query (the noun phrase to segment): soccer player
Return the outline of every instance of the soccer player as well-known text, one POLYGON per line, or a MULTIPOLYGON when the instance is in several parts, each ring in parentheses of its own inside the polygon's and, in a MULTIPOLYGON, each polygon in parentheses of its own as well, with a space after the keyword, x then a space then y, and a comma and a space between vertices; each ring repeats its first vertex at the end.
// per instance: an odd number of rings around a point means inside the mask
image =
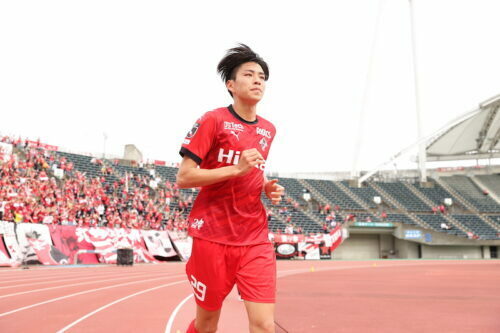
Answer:
POLYGON ((187 332, 216 332, 223 301, 236 283, 245 305, 249 320, 250 332, 274 332, 274 308, 276 288, 276 262, 274 249, 268 238, 267 215, 261 200, 262 190, 274 205, 279 203, 285 189, 278 184, 276 179, 269 180, 264 176, 265 163, 276 132, 274 125, 256 114, 258 102, 262 99, 269 74, 267 63, 246 45, 241 44, 229 51, 216 67, 235 103, 228 106, 209 111, 199 118, 184 140, 180 153, 183 158, 177 176, 177 183, 180 188, 201 187, 189 217, 189 235, 193 237, 192 254, 186 266, 186 272, 193 289, 197 306, 196 319, 191 322, 187 332))

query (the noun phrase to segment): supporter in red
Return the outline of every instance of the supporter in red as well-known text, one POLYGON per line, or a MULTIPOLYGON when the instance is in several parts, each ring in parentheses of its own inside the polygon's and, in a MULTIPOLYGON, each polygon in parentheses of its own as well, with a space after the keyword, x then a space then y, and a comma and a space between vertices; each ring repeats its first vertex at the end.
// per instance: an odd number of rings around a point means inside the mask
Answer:
POLYGON ((326 214, 330 214, 331 208, 330 204, 327 203, 324 208, 324 210, 326 214))
MULTIPOLYGON (((6 161, 0 160, 0 202, 2 206, 1 216, 2 220, 22 222, 40 223, 71 224, 77 222, 81 225, 102 225, 110 218, 107 209, 113 218, 112 225, 122 225, 121 214, 128 210, 126 203, 131 202, 140 209, 140 215, 133 224, 134 227, 146 227, 160 228, 169 225, 162 226, 163 215, 158 213, 159 209, 169 212, 169 207, 165 205, 165 197, 155 198, 150 198, 148 193, 149 181, 148 177, 133 176, 135 182, 130 182, 134 192, 130 195, 116 196, 112 201, 106 193, 109 189, 108 184, 103 184, 104 178, 87 178, 85 174, 74 170, 74 164, 65 157, 58 157, 49 152, 31 147, 23 146, 25 159, 19 159, 17 154, 13 154, 6 161), (59 186, 52 174, 49 165, 64 169, 65 175, 59 186)), ((122 185, 116 182, 112 187, 112 192, 116 195, 122 185)), ((170 190, 167 196, 179 202, 178 198, 170 190)), ((192 198, 188 196, 186 200, 181 200, 184 206, 188 206, 192 198)), ((178 214, 176 218, 181 219, 183 214, 178 214)), ((123 225, 131 223, 127 219, 123 225)), ((3 141, 7 140, 4 136, 3 141)))

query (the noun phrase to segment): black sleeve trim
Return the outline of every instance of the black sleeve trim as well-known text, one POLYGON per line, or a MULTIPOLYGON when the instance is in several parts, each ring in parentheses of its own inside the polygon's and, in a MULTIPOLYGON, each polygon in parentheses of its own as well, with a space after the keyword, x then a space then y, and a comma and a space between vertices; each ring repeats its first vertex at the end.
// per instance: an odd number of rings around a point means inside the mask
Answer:
POLYGON ((186 156, 190 158, 194 161, 199 165, 201 164, 202 160, 202 159, 192 152, 186 148, 185 147, 181 147, 179 154, 182 156, 180 157, 184 157, 186 156))

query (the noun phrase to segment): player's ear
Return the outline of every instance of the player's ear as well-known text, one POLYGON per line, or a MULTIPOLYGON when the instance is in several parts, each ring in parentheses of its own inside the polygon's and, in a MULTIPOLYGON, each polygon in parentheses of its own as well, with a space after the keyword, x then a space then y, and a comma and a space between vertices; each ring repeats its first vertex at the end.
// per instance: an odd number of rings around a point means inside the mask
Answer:
POLYGON ((227 90, 229 90, 232 94, 234 91, 234 80, 229 80, 226 82, 226 86, 227 90))

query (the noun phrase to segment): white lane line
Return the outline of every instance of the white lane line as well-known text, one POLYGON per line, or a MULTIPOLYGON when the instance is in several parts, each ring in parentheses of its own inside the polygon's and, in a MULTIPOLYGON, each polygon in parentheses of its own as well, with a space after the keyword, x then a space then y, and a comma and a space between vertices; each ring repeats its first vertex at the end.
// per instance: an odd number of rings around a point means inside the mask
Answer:
POLYGON ((70 287, 89 284, 94 284, 102 282, 114 281, 119 280, 134 278, 147 277, 151 276, 151 274, 142 274, 144 275, 127 276, 119 278, 114 278, 102 280, 84 282, 80 283, 69 284, 65 285, 61 285, 53 287, 49 287, 37 289, 21 292, 19 292, 3 295, 0 296, 0 299, 15 296, 31 293, 49 290, 59 289, 61 288, 70 287))
POLYGON ((142 294, 158 289, 182 283, 186 283, 185 279, 180 281, 178 281, 171 283, 165 284, 155 287, 140 291, 114 301, 99 308, 89 313, 73 322, 60 330, 56 333, 60 333, 64 332, 82 321, 103 310, 111 306, 138 295, 142 294))
POLYGON ((181 301, 174 310, 170 316, 166 326, 165 333, 171 333, 173 323, 176 316, 179 311, 184 304, 193 296, 192 292, 191 294, 181 301))
POLYGON ((180 274, 178 275, 165 277, 136 281, 115 285, 99 288, 92 289, 63 296, 51 299, 23 307, 12 310, 4 313, 0 313, 0 318, 14 313, 32 308, 38 306, 54 302, 60 300, 65 299, 76 296, 94 292, 102 290, 110 289, 123 286, 152 281, 169 278, 180 277, 184 277, 186 274, 180 274))
POLYGON ((45 276, 30 278, 22 279, 2 280, 0 283, 1 284, 5 284, 15 282, 20 282, 31 281, 36 280, 37 281, 55 278, 59 278, 72 277, 77 276, 77 274, 71 274, 67 275, 55 274, 56 275, 45 276))
MULTIPOLYGON (((100 264, 84 265, 71 267, 65 266, 29 266, 28 269, 19 268, 13 269, 8 268, 4 269, 0 269, 0 274, 5 272, 6 277, 14 278, 18 276, 25 276, 28 274, 43 274, 44 278, 48 274, 63 270, 68 273, 81 273, 81 270, 92 270, 97 268, 102 269, 116 270, 117 268, 115 264, 110 264, 98 263, 100 264)), ((165 264, 161 263, 162 264, 151 265, 153 264, 138 264, 134 265, 134 269, 141 269, 145 266, 147 268, 143 270, 147 270, 155 267, 160 269, 164 266, 170 266, 174 264, 172 263, 165 264)), ((123 269, 126 267, 120 267, 117 269, 123 269)))
MULTIPOLYGON (((49 270, 58 269, 69 269, 67 270, 82 268, 98 268, 96 267, 103 268, 113 266, 112 264, 102 264, 98 263, 100 264, 91 264, 87 266, 73 267, 69 267, 65 266, 61 267, 57 266, 41 266, 43 265, 35 266, 28 266, 29 271, 32 272, 36 272, 40 271, 44 272, 49 270)), ((5 271, 6 274, 7 273, 18 273, 23 274, 28 271, 24 268, 14 268, 13 271, 5 271)), ((4 272, 4 271, 0 270, 0 272, 4 272)))
MULTIPOLYGON (((62 279, 58 280, 53 280, 36 282, 20 284, 15 285, 15 284, 7 286, 0 286, 0 289, 4 289, 20 287, 25 286, 30 286, 42 284, 53 283, 70 281, 77 280, 97 279, 110 277, 120 275, 116 273, 112 274, 108 273, 106 274, 81 277, 74 277, 74 275, 73 275, 68 278, 61 277, 57 276, 55 276, 62 279)), ((140 274, 141 273, 129 273, 128 276, 136 276, 140 274)), ((143 271, 142 274, 146 274, 143 271)), ((38 280, 39 281, 39 279, 35 279, 33 280, 38 280)), ((47 279, 51 279, 53 278, 49 278, 47 279)))
MULTIPOLYGON (((320 271, 344 270, 346 269, 373 268, 373 264, 378 264, 374 267, 378 268, 393 267, 419 266, 423 264, 421 262, 417 263, 394 264, 386 263, 381 264, 375 261, 373 262, 367 263, 362 266, 358 265, 352 266, 328 267, 316 267, 314 270, 315 272, 320 271)), ((287 276, 300 274, 310 272, 310 268, 300 268, 302 269, 283 270, 277 272, 278 278, 287 276)), ((314 267, 313 261, 310 265, 314 267)))

